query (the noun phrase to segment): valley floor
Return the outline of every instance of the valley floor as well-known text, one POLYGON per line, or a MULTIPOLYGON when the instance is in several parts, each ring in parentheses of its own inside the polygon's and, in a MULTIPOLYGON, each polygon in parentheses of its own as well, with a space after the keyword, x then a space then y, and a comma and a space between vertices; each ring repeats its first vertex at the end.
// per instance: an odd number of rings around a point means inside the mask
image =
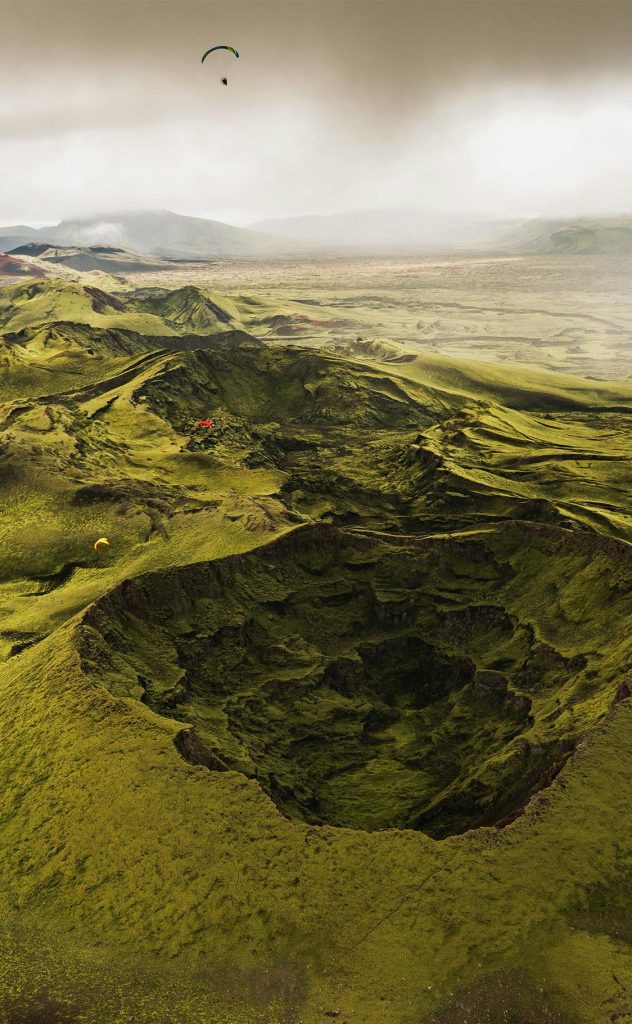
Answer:
MULTIPOLYGON (((209 287, 237 299, 246 295, 251 305, 249 323, 259 336, 307 344, 352 344, 358 335, 371 342, 398 341, 430 354, 516 363, 528 363, 553 370, 605 379, 632 377, 632 305, 629 286, 632 258, 603 256, 484 255, 468 257, 432 257, 304 259, 193 264, 155 276, 151 282, 161 287, 175 288, 187 284, 209 287)), ((147 285, 151 274, 130 275, 135 286, 147 285)))

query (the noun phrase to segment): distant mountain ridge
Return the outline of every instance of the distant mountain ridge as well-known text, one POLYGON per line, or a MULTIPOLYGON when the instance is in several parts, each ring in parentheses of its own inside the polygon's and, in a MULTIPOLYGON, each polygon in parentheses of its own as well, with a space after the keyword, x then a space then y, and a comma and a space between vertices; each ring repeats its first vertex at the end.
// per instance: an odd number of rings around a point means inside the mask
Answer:
POLYGON ((287 251, 287 242, 254 230, 236 227, 217 221, 185 216, 167 211, 139 211, 62 221, 56 225, 36 229, 23 226, 0 227, 0 251, 8 251, 29 243, 45 242, 50 246, 92 247, 102 245, 123 249, 129 252, 173 259, 207 259, 217 257, 248 257, 272 255, 287 251))
POLYGON ((459 251, 489 248, 521 222, 513 220, 497 221, 446 213, 431 212, 417 209, 384 209, 380 210, 346 211, 338 213, 263 220, 250 225, 252 229, 303 242, 312 248, 348 251, 373 251, 385 253, 439 251, 459 251))
POLYGON ((57 225, 35 228, 19 224, 0 228, 0 252, 35 257, 64 264, 78 270, 100 269, 101 258, 111 264, 120 256, 121 272, 133 270, 134 259, 191 261, 227 258, 247 259, 316 254, 373 254, 377 255, 494 252, 603 254, 632 254, 632 215, 604 218, 546 219, 542 218, 494 220, 412 209, 381 209, 263 220, 246 227, 237 227, 218 221, 182 215, 162 210, 140 211, 64 220, 57 225))
POLYGON ((589 217, 561 219, 532 218, 524 219, 489 220, 403 209, 399 210, 350 211, 322 216, 311 215, 299 217, 263 220, 251 225, 255 229, 301 241, 315 249, 354 252, 371 251, 377 253, 471 252, 478 251, 607 255, 632 254, 632 215, 598 218, 589 217))
POLYGON ((38 239, 40 235, 39 229, 34 228, 24 225, 0 226, 0 251, 7 253, 16 247, 38 239))
MULTIPOLYGON (((419 210, 391 210, 348 211, 326 215, 309 215, 260 221, 247 227, 236 227, 222 222, 176 214, 169 211, 140 211, 64 220, 58 224, 37 229, 21 225, 0 228, 0 251, 23 250, 25 246, 68 247, 94 250, 97 245, 146 256, 182 260, 230 257, 243 258, 321 252, 400 252, 457 251, 489 248, 521 222, 514 221, 498 222, 419 210)), ((31 247, 24 254, 36 255, 31 247)))

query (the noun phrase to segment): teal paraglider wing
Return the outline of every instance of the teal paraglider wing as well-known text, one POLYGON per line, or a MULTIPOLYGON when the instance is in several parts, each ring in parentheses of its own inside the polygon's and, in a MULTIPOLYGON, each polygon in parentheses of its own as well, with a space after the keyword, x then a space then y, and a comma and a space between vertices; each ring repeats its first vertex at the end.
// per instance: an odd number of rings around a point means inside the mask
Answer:
POLYGON ((236 58, 239 58, 239 54, 234 47, 226 45, 217 45, 207 50, 202 56, 201 61, 203 63, 207 56, 211 53, 217 50, 227 50, 233 53, 236 58))

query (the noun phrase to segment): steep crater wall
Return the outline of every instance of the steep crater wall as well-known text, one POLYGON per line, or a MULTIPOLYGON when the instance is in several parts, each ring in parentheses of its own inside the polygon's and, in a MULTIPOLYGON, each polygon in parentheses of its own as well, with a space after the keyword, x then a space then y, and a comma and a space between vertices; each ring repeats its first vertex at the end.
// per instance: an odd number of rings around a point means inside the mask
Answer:
POLYGON ((86 612, 76 638, 85 671, 117 695, 138 699, 157 713, 184 723, 175 743, 183 757, 216 771, 235 770, 257 779, 284 814, 301 821, 362 829, 411 828, 439 837, 515 817, 534 792, 551 782, 581 737, 608 709, 628 663, 625 621, 630 572, 629 560, 597 543, 554 528, 539 530, 513 525, 467 537, 391 543, 322 526, 303 528, 251 553, 128 580, 86 612), (617 587, 618 600, 603 611, 603 588, 617 587))

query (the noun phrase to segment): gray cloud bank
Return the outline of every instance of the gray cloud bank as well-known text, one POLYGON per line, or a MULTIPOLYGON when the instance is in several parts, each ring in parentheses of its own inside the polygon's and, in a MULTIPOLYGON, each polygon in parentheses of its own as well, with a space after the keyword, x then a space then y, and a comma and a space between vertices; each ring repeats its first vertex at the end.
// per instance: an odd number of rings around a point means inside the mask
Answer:
POLYGON ((334 0, 327 2, 139 0, 0 0, 2 63, 0 69, 0 156, 3 168, 0 221, 46 221, 63 216, 136 207, 161 207, 243 223, 260 218, 350 208, 404 206, 496 216, 588 213, 632 209, 632 3, 603 0, 520 0, 421 2, 334 0), (201 52, 217 41, 236 45, 242 56, 229 67, 229 89, 219 85, 217 62, 200 65, 201 52))

